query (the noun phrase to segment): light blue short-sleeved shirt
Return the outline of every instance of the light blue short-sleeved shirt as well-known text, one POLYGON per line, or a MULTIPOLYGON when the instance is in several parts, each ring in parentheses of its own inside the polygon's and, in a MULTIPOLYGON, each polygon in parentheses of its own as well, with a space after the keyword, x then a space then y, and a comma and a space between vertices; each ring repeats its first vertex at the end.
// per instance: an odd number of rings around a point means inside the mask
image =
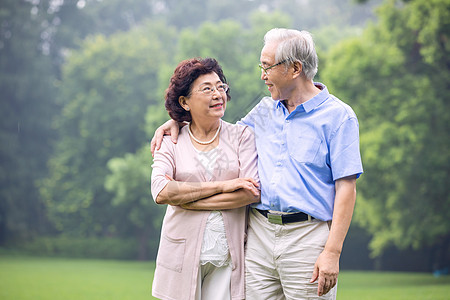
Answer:
POLYGON ((359 146, 359 127, 357 118, 351 107, 329 93, 326 87, 320 83, 315 83, 322 91, 313 98, 298 106, 290 113, 281 101, 275 101, 268 97, 263 98, 259 104, 239 122, 252 127, 255 133, 258 156, 258 169, 261 186, 261 202, 252 206, 259 209, 286 212, 304 212, 324 221, 332 220, 335 194, 335 180, 352 175, 358 176, 363 172, 359 146))

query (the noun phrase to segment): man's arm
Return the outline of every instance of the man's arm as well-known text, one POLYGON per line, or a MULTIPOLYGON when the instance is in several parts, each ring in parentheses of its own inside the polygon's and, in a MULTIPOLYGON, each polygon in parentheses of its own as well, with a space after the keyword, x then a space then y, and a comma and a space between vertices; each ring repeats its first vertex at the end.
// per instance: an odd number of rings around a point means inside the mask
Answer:
POLYGON ((319 256, 316 262, 311 282, 318 280, 318 295, 321 296, 327 293, 336 285, 339 272, 339 261, 344 241, 350 225, 354 209, 356 198, 356 176, 350 176, 344 178, 338 179, 335 184, 336 193, 335 198, 332 222, 328 239, 323 251, 319 256))
MULTIPOLYGON (((186 122, 177 122, 171 119, 167 121, 156 130, 154 135, 151 141, 151 150, 152 156, 154 156, 155 150, 159 150, 161 146, 162 140, 164 135, 170 135, 172 142, 176 144, 179 132, 179 129, 187 124, 186 122)), ((259 103, 243 118, 236 124, 244 125, 248 126, 254 130, 255 124, 255 120, 260 121, 265 120, 269 105, 262 105, 264 109, 260 109, 261 103, 259 103)))

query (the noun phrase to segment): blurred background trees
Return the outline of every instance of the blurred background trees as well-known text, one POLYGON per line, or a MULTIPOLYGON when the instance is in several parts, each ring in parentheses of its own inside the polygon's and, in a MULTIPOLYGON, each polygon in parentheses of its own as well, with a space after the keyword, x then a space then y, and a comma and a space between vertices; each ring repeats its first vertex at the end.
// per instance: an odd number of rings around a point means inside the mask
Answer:
POLYGON ((180 60, 197 56, 217 58, 223 67, 231 88, 232 99, 224 119, 233 123, 244 115, 266 93, 257 66, 264 33, 275 26, 310 30, 315 38, 320 60, 317 80, 325 83, 331 92, 353 107, 360 121, 361 148, 365 173, 358 182, 358 197, 354 220, 343 253, 343 267, 424 270, 441 269, 449 265, 449 168, 449 136, 450 2, 445 0, 379 1, 338 1, 288 0, 266 1, 233 0, 225 2, 200 0, 187 2, 174 0, 50 0, 4 0, 0 5, 0 125, 0 247, 23 249, 43 254, 78 255, 106 257, 152 259, 156 251, 164 207, 154 204, 150 194, 151 156, 149 152, 149 141, 155 129, 168 118, 163 105, 164 92, 174 68, 180 60), (423 257, 422 262, 412 267, 407 262, 416 260, 417 256, 423 257), (390 264, 395 257, 404 264, 390 264))
POLYGON ((352 99, 352 105, 360 119, 361 145, 365 174, 359 185, 358 208, 355 218, 358 224, 366 228, 373 237, 369 245, 375 257, 392 245, 400 249, 421 249, 429 247, 435 263, 449 259, 450 198, 448 185, 450 169, 449 135, 450 129, 450 55, 450 1, 431 1, 413 1, 403 4, 390 0, 379 9, 379 20, 377 24, 369 26, 360 37, 343 42, 331 50, 322 77, 341 99, 352 99))
POLYGON ((0 93, 1 97, 0 106, 0 213, 0 244, 4 244, 13 239, 28 239, 42 231, 47 227, 45 208, 42 202, 36 185, 36 181, 48 175, 46 164, 52 152, 52 143, 57 135, 51 126, 51 119, 58 114, 59 110, 55 100, 57 91, 54 85, 55 74, 50 55, 44 53, 44 42, 47 23, 43 17, 32 12, 32 4, 23 1, 5 0, 0 4, 0 93))

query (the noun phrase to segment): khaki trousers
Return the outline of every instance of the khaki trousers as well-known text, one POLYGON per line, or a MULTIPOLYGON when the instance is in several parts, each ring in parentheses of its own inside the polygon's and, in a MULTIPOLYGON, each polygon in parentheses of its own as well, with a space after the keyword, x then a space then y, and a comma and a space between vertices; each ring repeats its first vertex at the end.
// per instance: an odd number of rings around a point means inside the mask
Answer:
POLYGON ((329 234, 329 227, 327 222, 316 220, 279 225, 270 223, 267 219, 254 209, 250 210, 249 219, 248 237, 246 247, 246 300, 252 300, 313 299, 336 299, 337 286, 321 297, 317 296, 318 282, 310 283, 316 260, 323 250, 329 234))

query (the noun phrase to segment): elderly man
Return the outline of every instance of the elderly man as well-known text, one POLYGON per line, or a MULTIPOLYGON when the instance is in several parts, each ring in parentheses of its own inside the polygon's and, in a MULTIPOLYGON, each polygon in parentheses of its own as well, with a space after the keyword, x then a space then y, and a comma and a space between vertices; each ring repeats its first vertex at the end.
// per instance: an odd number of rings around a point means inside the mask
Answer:
MULTIPOLYGON (((308 32, 289 29, 273 29, 266 33, 260 59, 261 77, 272 96, 265 98, 247 115, 239 122, 252 128, 255 133, 261 191, 261 202, 253 205, 249 214, 248 233, 246 248, 246 300, 272 299, 335 299, 340 256, 344 240, 351 222, 356 196, 356 180, 363 171, 359 148, 359 133, 357 117, 349 106, 329 93, 325 85, 313 81, 319 63, 312 37, 308 32)), ((158 129, 152 141, 152 149, 159 146, 162 135, 166 132, 176 132, 178 125, 170 121, 158 129)))

